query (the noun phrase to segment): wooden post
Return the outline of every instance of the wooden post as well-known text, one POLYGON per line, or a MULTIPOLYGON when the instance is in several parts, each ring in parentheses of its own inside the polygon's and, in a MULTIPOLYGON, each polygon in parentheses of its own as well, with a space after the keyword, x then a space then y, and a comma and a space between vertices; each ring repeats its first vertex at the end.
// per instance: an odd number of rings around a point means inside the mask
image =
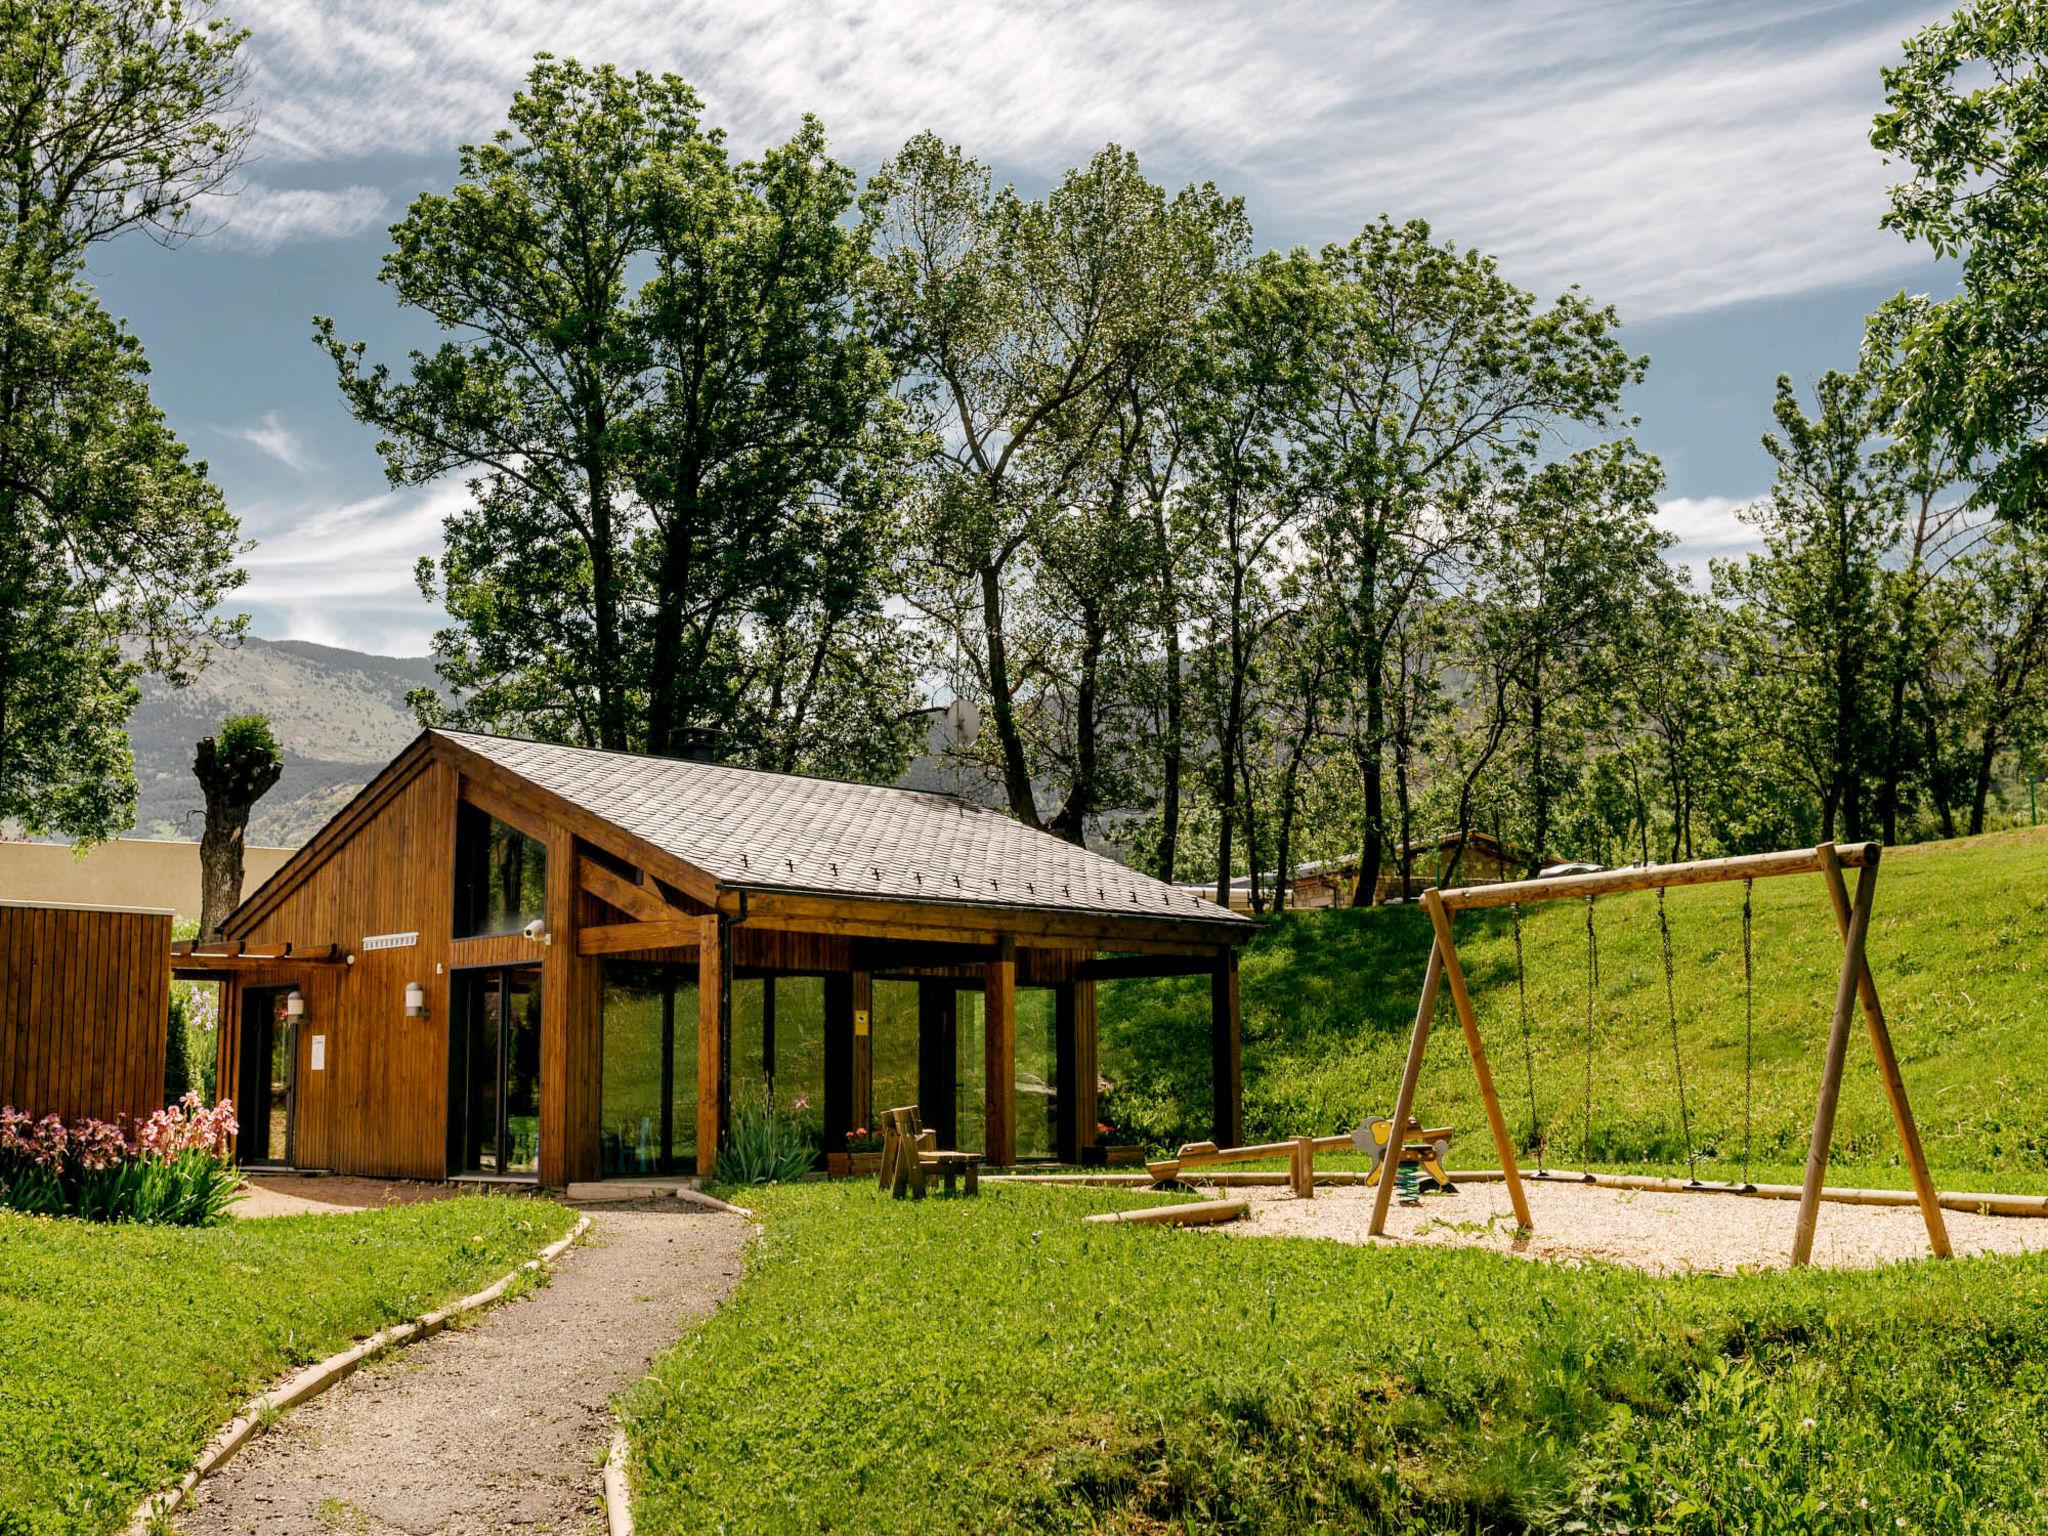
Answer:
MULTIPOLYGON (((1935 1257, 1950 1257, 1952 1250, 1941 1209, 1875 985, 1873 970, 1867 958, 1867 938, 1859 982, 1859 995, 1869 1032, 1935 1257)), ((1839 932, 1846 941, 1851 915, 1851 904, 1841 868, 1832 848, 1823 850, 1823 874, 1836 917, 1839 932)), ((1875 853, 1866 867, 1875 873, 1875 853)))
MULTIPOLYGON (((1437 889, 1425 890, 1422 900, 1434 927, 1452 997, 1461 1022, 1499 1156, 1504 1180, 1518 1221, 1523 1229, 1533 1228, 1508 1129, 1493 1082, 1471 999, 1454 945, 1451 918, 1437 889)), ((1407 1121, 1398 1117, 1394 1125, 1397 1142, 1407 1121)), ((1392 1185, 1392 1168, 1382 1184, 1392 1185)))
POLYGON ((1866 964, 1864 949, 1874 894, 1876 859, 1869 856, 1862 866, 1845 935, 1845 946, 1835 1006, 1828 1039, 1791 1258, 1793 1266, 1805 1265, 1810 1258, 1838 1102, 1850 1023, 1866 964))
MULTIPOLYGON (((1444 973, 1442 943, 1433 939, 1413 1031, 1393 1114, 1392 1124, 1395 1128, 1389 1148, 1390 1158, 1398 1158, 1403 1129, 1410 1121, 1427 1043, 1444 973)), ((1394 1182, 1391 1162, 1377 1182, 1369 1235, 1383 1236, 1394 1182)))
POLYGON ((580 953, 577 935, 589 901, 576 875, 581 852, 572 833, 557 825, 548 836, 545 923, 550 942, 542 968, 542 1003, 539 1101, 539 1181, 552 1189, 595 1179, 599 1172, 601 1011, 600 959, 580 953))
POLYGON ((1014 941, 1004 940, 999 958, 986 963, 984 974, 985 1074, 985 1134, 983 1156, 994 1166, 1009 1166, 1015 1164, 1016 1006, 1016 966, 1014 941))
POLYGON ((1212 975, 1212 1054, 1213 1138, 1219 1146, 1235 1146, 1243 1141, 1241 1074, 1241 1015, 1238 974, 1238 957, 1234 948, 1219 952, 1212 975))
POLYGON ((1099 1113, 1099 1065, 1097 987, 1096 981, 1084 979, 1071 984, 1074 1054, 1074 1099, 1073 1116, 1079 1143, 1086 1146, 1095 1142, 1099 1113))
POLYGON ((1290 1168, 1293 1191, 1298 1198, 1312 1199, 1314 1194, 1313 1178, 1314 1138, 1305 1136, 1296 1136, 1293 1140, 1290 1168))
POLYGON ((872 974, 866 971, 855 971, 852 976, 852 1004, 855 1016, 855 1029, 852 1046, 852 1114, 856 1123, 872 1130, 877 1126, 876 1109, 872 1102, 872 974))
POLYGON ((721 1091, 724 1078, 722 1055, 722 919, 714 914, 701 918, 698 945, 698 1019, 696 1167, 699 1176, 709 1178, 715 1171, 716 1157, 722 1136, 721 1091))

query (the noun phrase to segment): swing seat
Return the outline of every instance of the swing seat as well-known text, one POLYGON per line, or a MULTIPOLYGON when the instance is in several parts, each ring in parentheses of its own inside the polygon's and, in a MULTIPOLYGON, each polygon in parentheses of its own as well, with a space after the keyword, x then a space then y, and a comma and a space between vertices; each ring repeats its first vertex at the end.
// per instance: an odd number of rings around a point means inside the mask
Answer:
POLYGON ((1390 1157, 1388 1148, 1394 1139, 1392 1119, 1379 1118, 1366 1121, 1353 1132, 1353 1145, 1371 1160, 1365 1186, 1376 1187, 1390 1162, 1420 1165, 1435 1187, 1446 1192, 1456 1192, 1447 1170, 1448 1150, 1454 1131, 1451 1127, 1425 1128, 1411 1115, 1396 1158, 1390 1157))

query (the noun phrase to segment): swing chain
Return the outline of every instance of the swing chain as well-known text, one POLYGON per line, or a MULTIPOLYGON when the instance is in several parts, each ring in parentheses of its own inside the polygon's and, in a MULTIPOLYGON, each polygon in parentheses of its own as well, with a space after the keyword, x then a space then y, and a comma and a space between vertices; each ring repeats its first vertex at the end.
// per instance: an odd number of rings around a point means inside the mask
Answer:
POLYGON ((1745 992, 1745 1100, 1742 1186, 1750 1188, 1753 1114, 1754 1046, 1753 923, 1752 897, 1754 877, 1745 879, 1741 919, 1745 992))
POLYGON ((1591 1141, 1593 1103, 1593 1077, 1595 1002, 1599 981, 1598 950, 1594 919, 1595 897, 1589 894, 1585 899, 1587 990, 1586 997, 1586 1048, 1584 1090, 1584 1113, 1582 1137, 1582 1178, 1590 1183, 1593 1179, 1591 1141))
POLYGON ((1681 1122, 1690 1184, 1698 1185, 1696 1158, 1691 1135, 1675 999, 1674 963, 1671 933, 1665 909, 1665 889, 1660 886, 1657 890, 1657 909, 1660 932, 1667 1004, 1681 1122))
POLYGON ((1531 1042, 1529 1011, 1527 997, 1523 937, 1519 903, 1510 903, 1520 1010, 1521 1033, 1525 1060, 1525 1078, 1528 1092, 1530 1116, 1530 1138, 1536 1156, 1538 1177, 1546 1177, 1544 1140, 1541 1134, 1534 1080, 1533 1048, 1531 1042))

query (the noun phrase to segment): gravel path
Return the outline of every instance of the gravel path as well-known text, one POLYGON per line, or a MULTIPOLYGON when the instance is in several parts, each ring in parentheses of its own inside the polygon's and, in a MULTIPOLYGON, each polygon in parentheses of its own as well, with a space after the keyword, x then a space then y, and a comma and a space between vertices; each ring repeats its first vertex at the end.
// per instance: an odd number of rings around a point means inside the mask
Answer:
MULTIPOLYGON (((1603 1260, 1662 1274, 1784 1267, 1787 1263, 1798 1211, 1797 1202, 1709 1192, 1646 1192, 1524 1179, 1535 1232, 1520 1239, 1505 1186, 1497 1182, 1464 1182, 1455 1195, 1426 1195, 1419 1207, 1390 1209, 1385 1242, 1466 1245, 1554 1261, 1603 1260)), ((1822 1203, 1812 1262, 1833 1268, 1863 1268, 1928 1256, 1927 1233, 1916 1207, 1875 1207, 1822 1203)), ((1282 1188, 1231 1190, 1252 1200, 1249 1219, 1210 1230, 1231 1235, 1320 1237, 1366 1245, 1374 1191, 1353 1186, 1318 1189, 1313 1200, 1301 1201, 1282 1188)), ((2048 1219, 1943 1212, 1955 1255, 2048 1249, 2048 1219)))
POLYGON ((610 1435, 609 1399, 642 1375, 652 1356, 715 1306, 739 1279, 745 1219, 663 1201, 593 1212, 592 1233, 560 1259, 547 1285, 421 1344, 398 1351, 291 1414, 206 1483, 174 1525, 187 1536, 495 1536, 509 1532, 601 1532, 599 1465, 610 1435))

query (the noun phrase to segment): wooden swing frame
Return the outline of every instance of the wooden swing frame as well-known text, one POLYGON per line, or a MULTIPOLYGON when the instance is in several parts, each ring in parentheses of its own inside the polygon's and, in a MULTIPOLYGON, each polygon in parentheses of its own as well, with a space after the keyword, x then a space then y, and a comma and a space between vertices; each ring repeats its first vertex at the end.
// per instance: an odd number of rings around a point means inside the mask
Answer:
MULTIPOLYGON (((1405 1125, 1411 1113, 1441 986, 1446 980, 1459 1018, 1515 1215, 1524 1230, 1533 1225, 1506 1121, 1500 1105, 1454 938, 1453 916, 1460 911, 1818 872, 1828 892, 1844 951, 1791 1252, 1793 1266, 1809 1263, 1825 1178, 1853 1012, 1860 1003, 1935 1257, 1950 1257, 1950 1242, 1865 951, 1882 845, 1868 842, 1673 864, 1423 892, 1420 898, 1435 931, 1392 1122, 1405 1125), (1852 902, 1842 870, 1860 871, 1852 902)), ((1393 1184, 1385 1179, 1376 1191, 1369 1233, 1383 1236, 1393 1184)))

